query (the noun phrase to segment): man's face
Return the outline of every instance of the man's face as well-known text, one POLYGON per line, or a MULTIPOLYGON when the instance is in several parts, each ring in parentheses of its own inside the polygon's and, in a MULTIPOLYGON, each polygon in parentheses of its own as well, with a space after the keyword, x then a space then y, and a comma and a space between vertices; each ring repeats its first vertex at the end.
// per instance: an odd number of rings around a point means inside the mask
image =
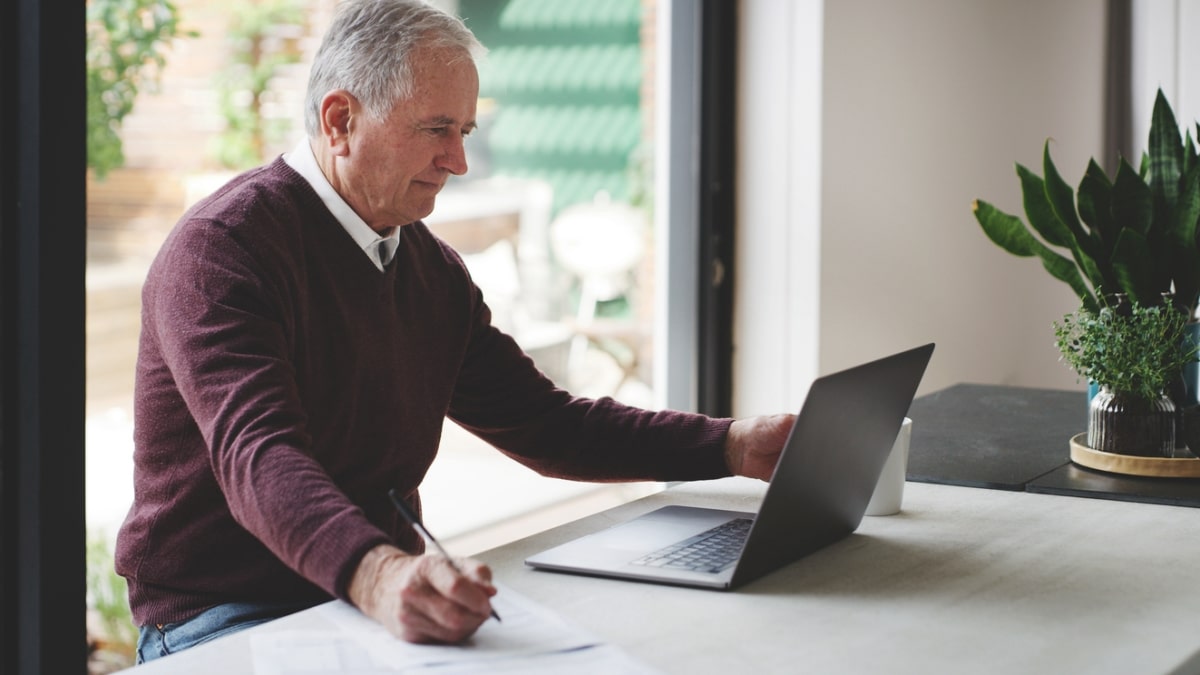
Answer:
POLYGON ((405 225, 429 215, 433 211, 436 196, 451 174, 460 175, 467 171, 464 144, 465 137, 475 128, 478 77, 473 61, 461 54, 432 50, 417 52, 414 64, 414 92, 411 99, 399 102, 383 120, 370 119, 361 109, 351 117, 347 156, 342 157, 332 184, 354 210, 375 230, 381 232, 392 226, 405 225))

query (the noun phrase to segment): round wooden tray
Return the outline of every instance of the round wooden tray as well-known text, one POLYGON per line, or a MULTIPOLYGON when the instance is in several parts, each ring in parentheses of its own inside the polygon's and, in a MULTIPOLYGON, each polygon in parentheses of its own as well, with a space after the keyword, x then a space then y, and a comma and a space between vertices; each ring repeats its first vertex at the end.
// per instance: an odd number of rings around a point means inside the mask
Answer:
POLYGON ((1070 439, 1070 456, 1072 461, 1085 467, 1118 474, 1151 477, 1188 478, 1200 478, 1200 458, 1165 458, 1115 454, 1093 449, 1085 445, 1087 433, 1080 433, 1070 439))

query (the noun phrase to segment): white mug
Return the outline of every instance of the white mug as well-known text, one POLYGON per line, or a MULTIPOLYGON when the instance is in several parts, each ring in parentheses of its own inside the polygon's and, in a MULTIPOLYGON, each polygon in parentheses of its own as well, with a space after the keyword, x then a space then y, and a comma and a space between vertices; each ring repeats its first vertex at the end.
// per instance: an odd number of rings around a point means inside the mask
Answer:
POLYGON ((912 424, 912 420, 906 416, 887 459, 866 511, 866 515, 873 516, 893 515, 900 512, 905 482, 912 424))

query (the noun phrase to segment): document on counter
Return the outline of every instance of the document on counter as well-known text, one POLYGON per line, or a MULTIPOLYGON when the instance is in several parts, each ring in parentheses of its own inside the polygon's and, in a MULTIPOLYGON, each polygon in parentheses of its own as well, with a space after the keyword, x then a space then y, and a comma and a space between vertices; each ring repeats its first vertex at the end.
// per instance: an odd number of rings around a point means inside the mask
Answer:
POLYGON ((638 662, 622 650, 601 640, 499 583, 498 592, 491 600, 504 622, 486 621, 467 642, 457 645, 418 645, 403 641, 347 603, 339 601, 318 607, 319 614, 334 627, 328 630, 284 630, 257 634, 250 637, 255 675, 314 675, 318 674, 391 675, 399 672, 455 675, 480 672, 501 673, 573 672, 587 674, 650 675, 659 672, 638 662))

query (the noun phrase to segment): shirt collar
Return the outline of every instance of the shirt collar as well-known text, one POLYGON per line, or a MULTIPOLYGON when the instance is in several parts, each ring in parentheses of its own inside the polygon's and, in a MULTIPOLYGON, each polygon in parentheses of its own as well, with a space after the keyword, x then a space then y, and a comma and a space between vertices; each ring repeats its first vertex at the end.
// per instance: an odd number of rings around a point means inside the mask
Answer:
POLYGON ((399 244, 399 227, 392 227, 386 237, 381 236, 367 225, 363 219, 349 206, 333 188, 318 165, 308 139, 304 138, 300 140, 294 148, 283 156, 284 161, 307 181, 318 195, 326 207, 381 272, 394 256, 399 244))

